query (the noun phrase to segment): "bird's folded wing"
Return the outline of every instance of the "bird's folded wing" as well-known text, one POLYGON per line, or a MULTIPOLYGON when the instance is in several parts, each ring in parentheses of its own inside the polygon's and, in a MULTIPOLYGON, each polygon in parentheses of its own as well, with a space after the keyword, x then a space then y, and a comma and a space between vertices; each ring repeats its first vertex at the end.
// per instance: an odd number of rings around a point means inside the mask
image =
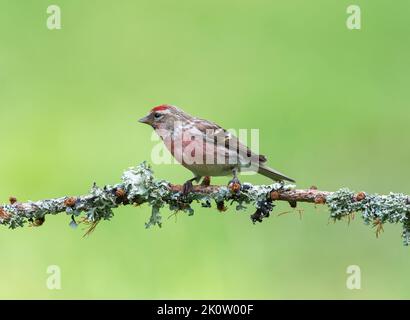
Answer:
POLYGON ((263 155, 259 155, 255 154, 252 150, 240 142, 238 138, 233 134, 214 123, 206 120, 200 119, 195 119, 195 126, 201 133, 204 137, 206 143, 208 143, 220 146, 223 145, 225 152, 225 156, 228 157, 233 153, 237 155, 240 159, 240 160, 248 162, 252 160, 261 163, 267 162, 267 158, 263 155))

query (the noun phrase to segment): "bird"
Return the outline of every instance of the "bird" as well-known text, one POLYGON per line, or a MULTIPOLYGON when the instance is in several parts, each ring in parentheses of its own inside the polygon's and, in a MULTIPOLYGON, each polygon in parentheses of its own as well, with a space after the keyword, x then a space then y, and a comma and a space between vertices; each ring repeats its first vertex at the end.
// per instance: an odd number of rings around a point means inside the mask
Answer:
POLYGON ((212 176, 225 176, 232 175, 233 179, 227 185, 241 185, 237 174, 242 171, 253 171, 258 173, 275 181, 284 181, 295 182, 295 180, 267 166, 267 159, 264 155, 256 154, 246 146, 239 141, 239 139, 230 132, 213 122, 195 117, 188 114, 178 107, 173 105, 164 104, 152 108, 147 115, 138 121, 151 126, 160 137, 171 154, 182 165, 193 173, 194 177, 188 180, 183 184, 182 193, 187 195, 193 188, 193 181, 199 182, 202 177, 209 179, 212 176))

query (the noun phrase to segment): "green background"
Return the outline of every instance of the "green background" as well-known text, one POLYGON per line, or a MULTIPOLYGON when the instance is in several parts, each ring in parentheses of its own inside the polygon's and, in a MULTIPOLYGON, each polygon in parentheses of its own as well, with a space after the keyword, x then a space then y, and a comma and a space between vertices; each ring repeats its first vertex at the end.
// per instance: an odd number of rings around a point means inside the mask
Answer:
MULTIPOLYGON (((347 185, 354 190, 383 193, 393 191, 409 193, 408 165, 410 158, 409 138, 410 4, 407 0, 355 1, 362 9, 362 30, 346 29, 346 8, 352 1, 269 1, 265 0, 147 1, 46 1, 0 0, 0 201, 5 203, 11 194, 22 201, 87 193, 94 181, 100 185, 119 182, 123 169, 149 159, 153 145, 150 128, 136 122, 153 106, 164 103, 175 104, 194 115, 214 121, 227 128, 260 128, 260 151, 267 155, 272 166, 296 179, 300 188, 315 185, 324 190, 334 190, 347 185), (46 7, 51 4, 60 5, 62 12, 62 29, 51 31, 46 28, 46 7)), ((410 249, 402 246, 400 226, 387 225, 380 239, 358 216, 349 227, 346 222, 330 223, 326 208, 302 205, 302 220, 297 209, 280 216, 289 206, 281 203, 264 223, 252 226, 249 217, 253 210, 238 213, 232 208, 225 213, 197 207, 194 217, 179 214, 176 222, 165 209, 163 228, 143 229, 150 213, 148 206, 118 208, 112 222, 102 222, 91 237, 82 239, 83 230, 68 228, 69 216, 49 216, 42 228, 0 229, 0 298, 81 298, 147 299, 214 298, 250 299, 319 298, 410 298, 410 249), (346 289, 346 267, 357 264, 361 269, 362 290, 346 289), (46 286, 48 265, 57 265, 61 268, 62 290, 49 290, 46 286)), ((179 165, 153 165, 156 176, 180 183, 192 175, 179 165)), ((265 177, 253 176, 242 179, 255 183, 269 183, 265 177)), ((216 178, 213 183, 225 184, 228 178, 216 178)))

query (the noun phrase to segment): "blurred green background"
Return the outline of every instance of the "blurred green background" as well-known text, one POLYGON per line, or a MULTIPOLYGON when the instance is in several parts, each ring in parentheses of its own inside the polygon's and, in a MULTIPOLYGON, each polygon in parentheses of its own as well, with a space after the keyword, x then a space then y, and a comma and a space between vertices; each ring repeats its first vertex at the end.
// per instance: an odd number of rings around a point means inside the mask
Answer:
MULTIPOLYGON (((253 0, 160 1, 0 0, 0 201, 5 203, 11 194, 22 201, 87 193, 94 180, 100 185, 119 182, 123 169, 149 159, 152 147, 150 128, 136 122, 153 106, 164 103, 174 104, 195 115, 212 120, 227 128, 260 128, 260 150, 267 155, 272 166, 296 179, 299 187, 316 186, 331 191, 346 186, 356 190, 383 193, 391 191, 410 193, 407 169, 410 158, 408 125, 410 116, 409 102, 410 4, 407 0, 358 0, 362 13, 362 30, 351 31, 346 28, 346 8, 353 2, 344 0, 284 1, 253 0), (51 4, 60 5, 62 12, 62 29, 51 31, 46 28, 46 7, 51 4)), ((0 259, 1 263, 0 298, 70 298, 158 299, 201 298, 263 299, 308 298, 410 298, 410 249, 402 246, 400 226, 387 225, 380 239, 358 216, 349 227, 346 222, 329 223, 326 208, 302 205, 302 220, 297 210, 281 216, 273 215, 262 224, 252 225, 249 218, 252 211, 238 213, 232 208, 224 213, 197 207, 193 218, 180 213, 176 222, 165 209, 163 228, 143 229, 150 212, 148 206, 119 208, 111 222, 102 222, 91 237, 83 239, 81 229, 73 230, 68 227, 69 216, 50 216, 41 228, 0 229, 0 259), (358 264, 362 274, 362 290, 346 289, 346 267, 358 264), (49 290, 46 286, 48 265, 60 265, 62 276, 62 290, 49 290)), ((192 175, 179 165, 152 165, 157 177, 181 183, 192 175)), ((254 183, 269 183, 265 177, 254 176, 242 178, 254 183)), ((289 210, 288 204, 280 204, 275 210, 276 214, 289 210)), ((228 178, 217 178, 214 183, 226 184, 228 178)))

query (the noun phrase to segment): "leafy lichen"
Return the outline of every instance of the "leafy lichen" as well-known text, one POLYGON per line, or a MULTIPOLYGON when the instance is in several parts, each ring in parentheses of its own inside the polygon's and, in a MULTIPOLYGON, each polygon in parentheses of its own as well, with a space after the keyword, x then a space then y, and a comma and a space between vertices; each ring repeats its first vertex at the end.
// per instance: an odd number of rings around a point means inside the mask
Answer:
POLYGON ((171 193, 169 187, 169 183, 164 180, 155 180, 151 169, 147 163, 144 162, 138 166, 129 168, 123 175, 122 178, 124 189, 126 191, 128 199, 131 203, 140 203, 147 202, 152 208, 150 220, 145 224, 146 228, 157 225, 161 228, 161 219, 160 210, 165 204, 171 193))
MULTIPOLYGON (((269 216, 280 193, 293 190, 296 186, 279 183, 257 186, 245 182, 239 189, 223 186, 216 188, 211 192, 193 192, 186 195, 173 191, 170 187, 170 183, 164 180, 156 180, 148 163, 144 162, 137 166, 130 168, 123 173, 121 183, 101 188, 94 184, 89 194, 81 197, 67 197, 24 203, 14 202, 0 207, 0 223, 12 229, 23 226, 27 221, 36 226, 41 225, 46 215, 64 212, 71 216, 71 227, 77 227, 76 219, 82 215, 80 222, 89 223, 91 232, 100 220, 109 220, 114 216, 113 209, 123 204, 138 204, 148 203, 151 208, 151 216, 144 226, 148 228, 156 225, 160 227, 162 218, 160 212, 163 207, 167 207, 173 212, 181 211, 191 215, 195 214, 192 203, 197 202, 203 207, 209 208, 215 203, 217 208, 222 211, 226 210, 225 203, 234 204, 237 211, 245 210, 249 206, 254 207, 256 211, 251 217, 253 222, 260 221, 269 216)), ((381 231, 383 223, 400 223, 403 227, 402 237, 405 245, 410 245, 410 201, 408 196, 400 193, 391 193, 387 195, 356 193, 346 188, 343 188, 326 196, 320 195, 324 199, 315 203, 327 203, 330 213, 330 217, 336 220, 348 217, 355 212, 360 212, 365 223, 372 226, 377 226, 377 232, 381 231)))
POLYGON ((338 220, 355 212, 360 212, 365 223, 365 224, 380 225, 386 222, 393 223, 400 223, 403 227, 403 231, 402 235, 404 244, 409 246, 410 242, 410 224, 409 220, 410 210, 410 204, 408 196, 400 193, 391 193, 387 195, 369 194, 365 194, 359 200, 354 192, 346 188, 343 188, 333 193, 327 197, 326 202, 329 208, 331 218, 338 220))

